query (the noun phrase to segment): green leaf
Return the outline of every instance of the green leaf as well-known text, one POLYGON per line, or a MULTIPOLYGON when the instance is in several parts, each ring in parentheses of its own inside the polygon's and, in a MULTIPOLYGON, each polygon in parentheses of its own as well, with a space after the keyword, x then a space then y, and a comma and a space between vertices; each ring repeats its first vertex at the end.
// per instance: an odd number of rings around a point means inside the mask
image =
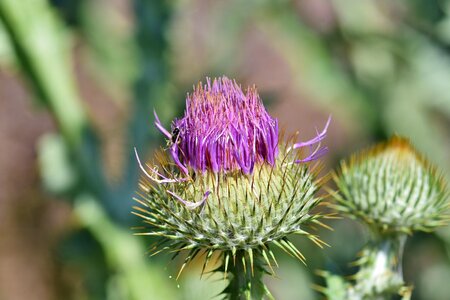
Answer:
POLYGON ((43 184, 46 189, 55 194, 60 194, 66 192, 73 187, 77 179, 77 175, 69 158, 69 150, 60 135, 54 134, 47 134, 40 138, 38 145, 38 160, 40 173, 43 184))
POLYGON ((0 5, 0 18, 4 25, 15 50, 18 60, 38 93, 42 102, 51 110, 63 133, 70 142, 76 144, 80 142, 83 129, 86 122, 86 117, 78 98, 69 62, 68 34, 62 31, 63 23, 56 17, 55 13, 45 0, 1 0, 0 5))
POLYGON ((112 269, 117 271, 117 276, 112 278, 113 282, 118 284, 113 290, 119 289, 121 293, 128 296, 124 299, 138 300, 153 299, 177 299, 173 287, 167 279, 168 277, 167 273, 158 265, 150 264, 148 259, 145 255, 145 248, 138 238, 131 235, 129 230, 125 230, 112 223, 97 202, 93 198, 88 195, 83 195, 77 198, 75 205, 75 213, 81 223, 89 229, 102 246, 106 254, 107 262, 112 269))

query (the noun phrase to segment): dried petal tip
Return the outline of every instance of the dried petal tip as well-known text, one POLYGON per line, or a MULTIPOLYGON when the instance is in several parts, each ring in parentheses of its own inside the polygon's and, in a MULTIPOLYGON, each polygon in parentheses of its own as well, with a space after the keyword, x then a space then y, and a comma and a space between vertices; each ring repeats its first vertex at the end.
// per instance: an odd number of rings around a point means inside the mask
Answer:
POLYGON ((229 172, 239 170, 246 174, 252 173, 255 164, 265 162, 274 165, 278 151, 278 121, 270 116, 265 109, 255 87, 249 87, 244 93, 236 82, 224 77, 211 81, 208 77, 205 85, 199 83, 191 95, 186 96, 186 110, 183 118, 176 120, 172 123, 172 133, 168 135, 157 119, 157 126, 172 141, 171 154, 173 159, 186 174, 188 166, 196 171, 229 172))
POLYGON ((382 232, 405 232, 409 233, 416 230, 430 231, 436 227, 445 224, 448 219, 448 199, 449 193, 442 179, 431 165, 413 148, 408 140, 398 137, 393 137, 388 143, 382 144, 352 157, 349 163, 343 161, 340 174, 335 176, 335 180, 340 190, 340 194, 336 195, 338 203, 335 207, 350 216, 355 216, 382 232))

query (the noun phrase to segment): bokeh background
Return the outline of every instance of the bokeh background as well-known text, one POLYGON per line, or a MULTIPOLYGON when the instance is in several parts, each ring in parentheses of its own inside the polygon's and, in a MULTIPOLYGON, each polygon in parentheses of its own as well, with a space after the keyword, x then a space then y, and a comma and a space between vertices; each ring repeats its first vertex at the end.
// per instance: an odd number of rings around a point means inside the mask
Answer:
MULTIPOLYGON (((139 222, 130 213, 139 174, 131 148, 135 146, 149 159, 153 150, 167 143, 153 127, 153 108, 168 127, 172 118, 183 113, 185 96, 199 80, 224 74, 245 85, 256 84, 267 107, 288 132, 299 131, 302 139, 310 139, 331 113, 333 119, 327 140, 330 151, 325 160, 325 169, 330 170, 351 153, 397 133, 406 136, 450 179, 450 0, 278 0, 0 0, 0 299, 16 300, 79 299, 211 299, 225 286, 221 278, 206 276, 200 280, 200 264, 194 262, 176 282, 175 278, 183 259, 161 254, 150 258, 145 254, 152 240, 133 236, 131 227, 139 222)), ((318 232, 331 247, 322 251, 303 238, 294 240, 309 260, 307 267, 292 258, 281 255, 277 277, 266 279, 277 300, 324 298, 312 288, 324 282, 314 271, 321 269, 349 276, 356 270, 350 265, 367 239, 367 233, 355 222, 343 219, 327 222, 336 230, 318 232)), ((433 234, 416 234, 408 239, 404 263, 405 281, 415 285, 413 299, 450 299, 450 228, 446 227, 433 234)))

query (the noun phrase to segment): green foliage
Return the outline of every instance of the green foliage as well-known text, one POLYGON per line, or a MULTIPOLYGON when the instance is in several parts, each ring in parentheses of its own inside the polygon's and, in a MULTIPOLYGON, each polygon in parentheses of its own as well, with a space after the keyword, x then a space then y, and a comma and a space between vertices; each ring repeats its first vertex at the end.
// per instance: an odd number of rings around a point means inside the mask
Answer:
MULTIPOLYGON (((35 91, 41 104, 50 111, 60 130, 62 136, 48 136, 41 139, 39 151, 40 165, 44 182, 49 191, 70 196, 73 203, 80 197, 89 199, 76 206, 83 212, 80 216, 81 224, 99 241, 108 260, 107 279, 89 281, 87 289, 88 297, 102 299, 116 297, 121 294, 127 299, 145 299, 149 296, 146 288, 156 283, 154 295, 162 299, 174 299, 169 288, 164 288, 164 282, 159 279, 161 267, 157 266, 150 266, 143 255, 145 251, 142 245, 118 227, 130 220, 130 202, 124 201, 133 193, 137 176, 135 161, 131 158, 124 174, 124 179, 116 185, 109 184, 103 169, 101 154, 101 144, 93 125, 87 117, 87 113, 79 98, 72 72, 70 33, 49 3, 43 0, 6 1, 0 1, 0 18, 19 64, 35 91), (104 212, 109 214, 117 223, 110 222, 104 212), (101 202, 102 207, 96 206, 95 201, 101 202), (105 292, 112 287, 111 292, 105 292)), ((147 116, 149 100, 141 94, 136 94, 136 114, 130 125, 132 133, 130 143, 134 146, 148 144, 147 116)), ((164 63, 152 51, 143 55, 149 59, 148 67, 153 68, 152 63, 159 71, 165 67, 164 63)), ((154 85, 146 86, 147 91, 157 90, 157 84, 154 77, 148 78, 154 85)), ((159 40, 157 45, 159 56, 163 52, 164 46, 159 40)), ((159 37, 161 28, 153 26, 151 30, 159 37)), ((81 272, 89 279, 90 270, 81 268, 81 272)), ((160 13, 169 16, 168 12, 163 6, 160 13)), ((86 250, 95 248, 94 244, 88 244, 86 250)), ((151 45, 155 45, 149 36, 151 45)), ((156 91, 151 97, 157 97, 156 91)), ((140 83, 146 85, 148 80, 140 83)), ((71 244, 63 244, 69 248, 71 244)), ((145 13, 145 7, 140 12, 145 13)))
POLYGON ((118 227, 108 219, 103 210, 93 199, 87 196, 81 196, 77 201, 75 208, 76 215, 97 240, 100 244, 105 254, 108 267, 113 271, 115 276, 108 280, 114 280, 116 285, 114 294, 122 294, 124 299, 131 299, 135 300, 146 299, 150 294, 157 299, 176 299, 173 290, 165 283, 167 278, 161 270, 162 269, 143 261, 145 249, 142 244, 131 235, 129 231, 118 227))
POLYGON ((54 11, 49 8, 45 0, 23 1, 6 0, 0 2, 0 17, 8 33, 18 59, 28 76, 41 100, 53 114, 67 140, 75 146, 81 143, 83 131, 86 124, 86 117, 78 97, 70 70, 69 53, 69 39, 54 11))
POLYGON ((61 137, 62 136, 48 134, 42 137, 41 138, 38 145, 38 156, 39 167, 41 171, 41 179, 44 186, 51 193, 59 195, 66 193, 70 190, 73 189, 78 179, 76 178, 77 174, 73 165, 71 165, 69 150, 61 137))

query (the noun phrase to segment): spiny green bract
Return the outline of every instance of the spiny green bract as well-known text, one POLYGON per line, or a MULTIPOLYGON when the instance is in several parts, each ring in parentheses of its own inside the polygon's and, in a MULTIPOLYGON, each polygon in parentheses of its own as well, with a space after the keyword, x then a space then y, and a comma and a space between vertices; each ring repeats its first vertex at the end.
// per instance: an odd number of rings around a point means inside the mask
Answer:
POLYGON ((399 137, 393 137, 388 143, 382 144, 352 157, 349 162, 342 162, 340 174, 335 174, 334 179, 340 191, 335 197, 337 201, 336 208, 351 217, 361 219, 380 233, 399 232, 411 233, 416 230, 429 231, 445 223, 448 219, 447 210, 449 206, 448 201, 449 194, 443 180, 424 158, 420 156, 407 140, 399 137))
MULTIPOLYGON (((283 148, 273 166, 267 164, 257 165, 252 175, 237 172, 232 174, 204 173, 184 182, 154 185, 143 177, 140 184, 139 202, 140 206, 134 207, 134 213, 143 219, 144 225, 138 234, 164 237, 170 239, 170 243, 155 248, 156 253, 162 250, 192 249, 187 260, 191 259, 201 250, 207 251, 209 258, 216 249, 234 256, 237 251, 246 250, 251 265, 252 249, 261 253, 270 267, 269 257, 274 258, 267 244, 272 243, 303 261, 304 257, 285 236, 292 233, 304 235, 320 246, 324 244, 316 236, 308 232, 305 226, 315 224, 323 225, 320 221, 321 214, 311 214, 311 210, 318 205, 321 199, 315 195, 323 181, 317 178, 317 169, 307 164, 293 164, 299 153, 283 148), (167 191, 172 191, 183 198, 194 202, 202 198, 206 191, 212 192, 203 205, 192 210, 171 196, 167 191)), ((170 173, 171 166, 161 158, 159 164, 170 173)), ((163 238, 163 244, 168 241, 163 238)))

